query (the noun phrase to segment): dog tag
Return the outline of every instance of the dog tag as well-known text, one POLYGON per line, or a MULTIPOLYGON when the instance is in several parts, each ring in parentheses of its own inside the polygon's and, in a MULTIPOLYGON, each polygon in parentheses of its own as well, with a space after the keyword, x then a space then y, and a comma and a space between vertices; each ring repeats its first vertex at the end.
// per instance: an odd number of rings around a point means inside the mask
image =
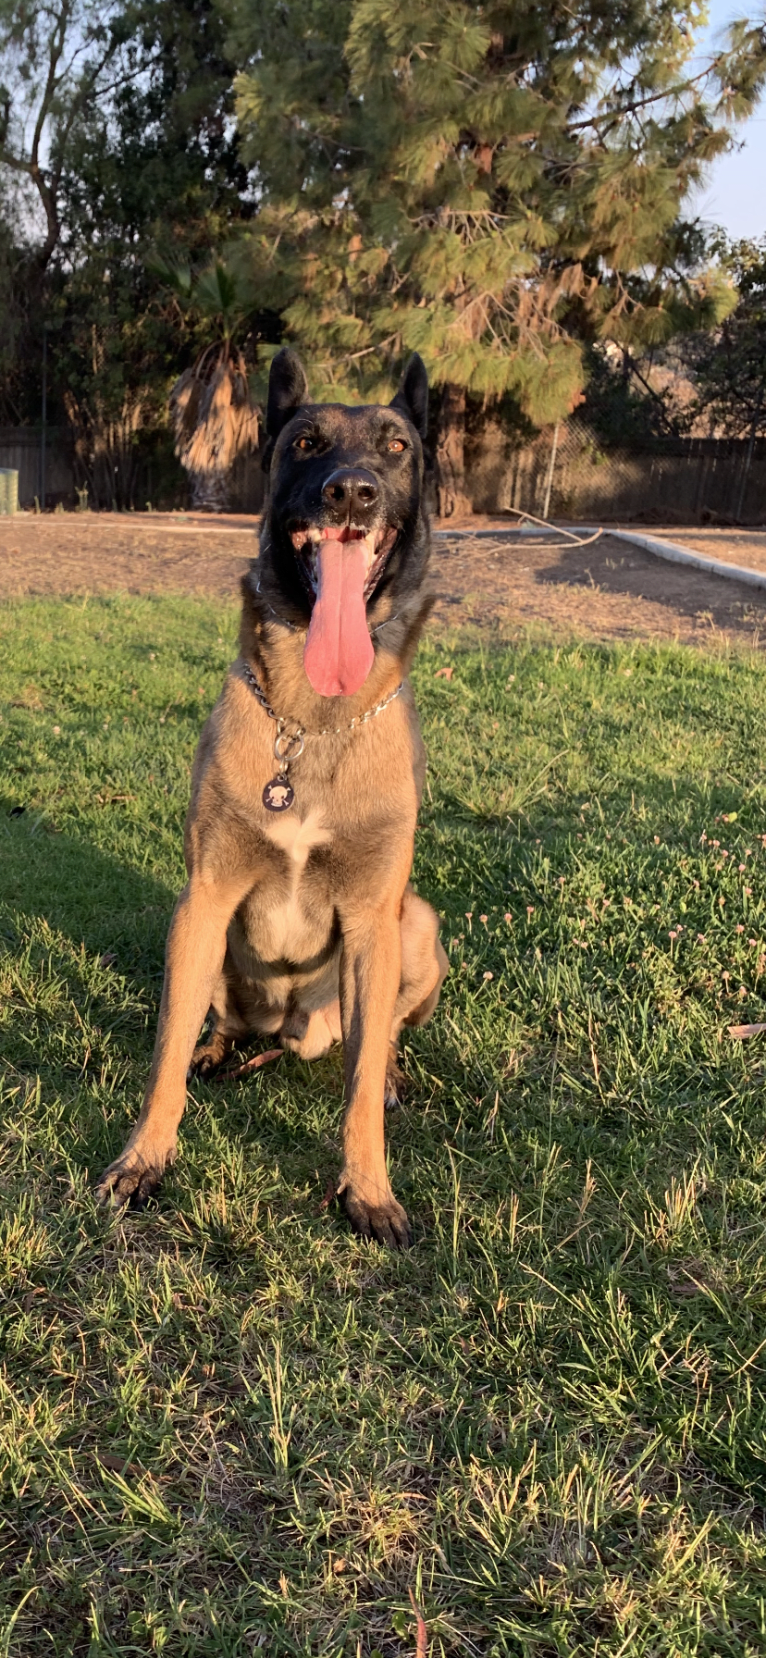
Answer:
POLYGON ((290 808, 294 801, 294 791, 286 775, 278 775, 267 783, 263 791, 262 797, 264 806, 271 812, 282 812, 290 808))

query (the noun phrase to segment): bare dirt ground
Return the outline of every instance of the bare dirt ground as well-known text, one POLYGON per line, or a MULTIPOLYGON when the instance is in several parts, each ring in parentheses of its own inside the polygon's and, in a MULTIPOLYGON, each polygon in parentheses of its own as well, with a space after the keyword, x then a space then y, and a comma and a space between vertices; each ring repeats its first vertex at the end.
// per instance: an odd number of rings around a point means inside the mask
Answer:
MULTIPOLYGON (((436 541, 437 621, 450 625, 471 623, 506 634, 528 625, 549 627, 561 635, 597 638, 652 638, 702 642, 723 636, 746 643, 766 642, 766 591, 664 561, 609 537, 608 532, 586 546, 572 548, 527 540, 511 544, 498 536, 438 537, 436 541)), ((236 597, 240 578, 257 549, 257 520, 203 520, 185 517, 95 515, 88 513, 0 519, 0 596, 126 591, 136 593, 181 592, 236 597)), ((766 532, 651 531, 714 556, 766 570, 766 532)), ((509 528, 490 520, 471 520, 471 529, 509 528)))
POLYGON ((645 532, 681 545, 706 556, 743 567, 766 572, 766 530, 738 530, 714 528, 674 528, 647 526, 645 532))

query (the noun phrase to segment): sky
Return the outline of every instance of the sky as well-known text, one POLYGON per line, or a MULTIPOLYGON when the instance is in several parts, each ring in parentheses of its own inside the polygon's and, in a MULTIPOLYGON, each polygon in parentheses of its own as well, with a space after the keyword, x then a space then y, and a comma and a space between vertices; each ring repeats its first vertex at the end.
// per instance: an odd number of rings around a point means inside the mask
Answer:
MULTIPOLYGON (((766 98, 756 110, 754 116, 737 129, 737 149, 714 162, 705 184, 690 201, 691 208, 706 224, 722 226, 732 238, 766 238, 766 98)), ((709 0, 709 26, 699 45, 703 50, 718 47, 727 24, 744 16, 753 19, 762 12, 762 5, 748 0, 709 0)))

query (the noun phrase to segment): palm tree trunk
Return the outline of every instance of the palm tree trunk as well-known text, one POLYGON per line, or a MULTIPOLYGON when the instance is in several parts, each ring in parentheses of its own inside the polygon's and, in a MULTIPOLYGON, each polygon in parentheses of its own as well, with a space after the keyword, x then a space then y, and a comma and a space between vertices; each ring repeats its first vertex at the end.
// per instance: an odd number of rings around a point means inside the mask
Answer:
POLYGON ((218 469, 211 469, 203 471, 189 471, 191 490, 191 505, 193 510, 220 513, 229 511, 229 481, 228 474, 218 469))
POLYGON ((472 504, 465 491, 465 430, 466 390, 454 383, 448 383, 444 386, 439 417, 436 448, 437 504, 438 515, 445 519, 463 517, 472 513, 472 504))

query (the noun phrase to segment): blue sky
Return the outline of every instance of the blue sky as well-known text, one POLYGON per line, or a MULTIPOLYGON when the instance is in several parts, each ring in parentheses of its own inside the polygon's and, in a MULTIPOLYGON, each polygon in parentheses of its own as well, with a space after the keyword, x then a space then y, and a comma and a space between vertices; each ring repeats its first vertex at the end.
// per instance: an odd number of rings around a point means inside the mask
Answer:
MULTIPOLYGON (((763 100, 752 119, 738 128, 738 142, 742 147, 719 159, 712 167, 705 184, 690 201, 692 208, 707 224, 721 224, 733 238, 766 238, 766 100, 763 100)), ((699 46, 709 49, 717 46, 728 23, 744 16, 753 18, 761 13, 761 5, 748 4, 748 0, 709 0, 709 26, 699 46)))

